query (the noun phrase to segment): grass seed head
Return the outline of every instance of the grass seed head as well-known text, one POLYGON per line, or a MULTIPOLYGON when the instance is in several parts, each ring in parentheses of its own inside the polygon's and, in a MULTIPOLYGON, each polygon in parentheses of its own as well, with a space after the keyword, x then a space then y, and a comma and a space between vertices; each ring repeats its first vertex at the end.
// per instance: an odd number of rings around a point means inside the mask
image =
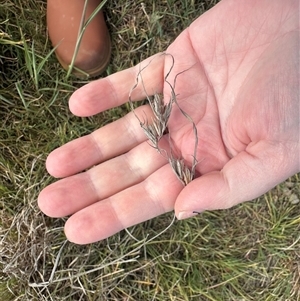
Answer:
POLYGON ((190 116, 186 112, 182 110, 177 101, 177 96, 175 92, 176 77, 187 70, 184 70, 176 75, 173 86, 168 80, 168 77, 173 69, 175 61, 173 55, 164 53, 164 55, 170 55, 172 59, 172 65, 169 71, 165 77, 165 83, 170 86, 171 92, 171 96, 169 102, 165 103, 162 95, 156 93, 152 96, 147 95, 141 71, 148 67, 151 62, 139 71, 135 84, 129 94, 129 103, 131 104, 131 108, 134 114, 135 114, 131 98, 131 93, 139 85, 139 79, 147 96, 147 100, 154 115, 151 120, 151 125, 147 122, 141 122, 139 118, 136 116, 140 123, 140 125, 149 141, 151 146, 161 153, 168 153, 164 150, 160 149, 159 142, 165 134, 168 134, 170 139, 170 133, 168 127, 169 118, 170 118, 174 103, 185 118, 192 123, 193 129, 195 136, 194 159, 191 171, 185 163, 183 159, 174 159, 172 154, 173 150, 171 143, 170 146, 170 156, 166 156, 175 174, 182 183, 185 186, 193 180, 195 175, 195 169, 197 162, 196 154, 197 150, 198 140, 197 129, 195 124, 190 116))
POLYGON ((148 100, 151 108, 156 119, 160 120, 160 121, 166 125, 167 125, 169 118, 171 114, 172 106, 173 103, 170 101, 169 103, 165 104, 162 96, 158 94, 155 94, 151 99, 149 96, 148 100))
POLYGON ((166 124, 162 123, 161 121, 154 118, 152 118, 152 122, 151 124, 145 123, 140 123, 143 130, 145 134, 149 140, 151 144, 151 146, 158 150, 159 150, 158 144, 160 139, 162 138, 166 129, 166 124))
POLYGON ((174 159, 172 156, 169 158, 169 162, 173 171, 177 177, 184 186, 188 185, 194 178, 194 174, 193 173, 185 163, 183 159, 174 159))

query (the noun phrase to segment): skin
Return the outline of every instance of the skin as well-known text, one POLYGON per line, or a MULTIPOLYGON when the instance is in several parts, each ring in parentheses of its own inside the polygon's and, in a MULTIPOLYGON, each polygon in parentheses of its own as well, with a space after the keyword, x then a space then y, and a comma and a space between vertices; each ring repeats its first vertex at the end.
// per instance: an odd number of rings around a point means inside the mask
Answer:
MULTIPOLYGON (((179 72, 187 70, 177 77, 175 90, 180 107, 191 116, 197 127, 199 140, 197 150, 197 178, 184 188, 164 158, 150 147, 136 117, 132 113, 85 136, 68 143, 50 153, 46 163, 47 170, 53 176, 61 179, 41 191, 38 202, 42 211, 52 217, 70 216, 65 226, 65 234, 70 241, 80 244, 91 243, 108 237, 125 228, 173 210, 179 219, 190 217, 194 211, 201 212, 205 210, 224 209, 260 196, 285 179, 300 171, 299 146, 299 0, 224 0, 192 23, 169 47, 166 52, 174 56, 175 64, 168 78, 170 83, 174 83, 174 78, 179 72)), ((166 100, 170 97, 170 88, 163 79, 169 71, 172 63, 171 56, 158 54, 134 67, 88 84, 75 92, 69 102, 70 109, 76 116, 90 116, 127 102, 129 91, 135 83, 139 70, 149 64, 142 72, 147 94, 163 92, 166 100)), ((174 105, 169 125, 173 143, 188 163, 192 164, 195 139, 191 125, 174 105)), ((133 102, 145 98, 145 90, 139 85, 132 93, 133 102)), ((136 112, 141 118, 151 113, 148 106, 137 108, 136 112)))

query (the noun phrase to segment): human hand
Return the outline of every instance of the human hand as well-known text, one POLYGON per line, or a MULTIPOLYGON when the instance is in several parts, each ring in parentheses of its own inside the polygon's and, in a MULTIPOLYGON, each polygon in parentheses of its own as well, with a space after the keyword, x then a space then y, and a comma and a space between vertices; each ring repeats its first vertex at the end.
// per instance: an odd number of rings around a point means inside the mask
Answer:
MULTIPOLYGON (((198 137, 196 172, 199 176, 185 187, 177 179, 165 158, 150 147, 136 117, 132 113, 84 137, 75 140, 53 151, 47 159, 46 165, 50 174, 61 179, 45 188, 39 195, 39 206, 44 213, 53 217, 71 216, 64 227, 68 240, 81 244, 93 242, 103 239, 123 229, 174 209, 178 218, 183 219, 203 210, 223 209, 257 197, 300 170, 299 157, 299 23, 298 16, 299 2, 295 0, 278 1, 262 0, 223 0, 212 9, 200 17, 175 40, 166 51, 174 57, 175 65, 168 79, 171 84, 179 72, 188 70, 177 77, 175 90, 180 107, 190 115, 197 127, 198 137)), ((128 94, 136 79, 141 66, 137 66, 91 83, 76 91, 70 99, 70 109, 77 116, 89 116, 122 104, 128 101, 128 94)), ((168 101, 170 90, 164 79, 171 67, 170 57, 159 54, 140 63, 142 68, 152 61, 141 73, 148 94, 163 92, 168 101)), ((168 128, 173 142, 187 163, 192 164, 194 149, 194 139, 192 126, 174 105, 168 128)), ((140 100, 146 96, 141 84, 133 91, 132 100, 140 100)), ((136 108, 136 113, 150 115, 149 106, 136 108)))

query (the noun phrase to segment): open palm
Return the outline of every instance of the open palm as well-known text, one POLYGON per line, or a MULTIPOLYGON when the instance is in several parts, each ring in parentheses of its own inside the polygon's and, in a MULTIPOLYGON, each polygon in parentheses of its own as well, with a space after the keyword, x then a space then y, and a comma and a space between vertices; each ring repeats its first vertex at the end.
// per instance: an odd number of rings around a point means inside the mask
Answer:
MULTIPOLYGON (((175 64, 167 80, 173 84, 176 75, 185 70, 176 79, 175 91, 179 105, 193 120, 197 126, 198 136, 196 178, 185 188, 177 179, 165 158, 149 145, 136 117, 132 113, 86 136, 73 141, 52 152, 47 159, 47 168, 50 174, 62 179, 44 189, 39 196, 39 206, 47 215, 55 217, 71 215, 65 226, 67 238, 77 243, 88 243, 103 239, 125 228, 175 209, 176 215, 182 219, 201 211, 227 208, 260 195, 299 170, 299 28, 297 12, 299 4, 298 0, 224 0, 199 18, 177 38, 166 51, 174 57, 175 64)), ((137 66, 91 83, 76 91, 70 99, 70 110, 78 116, 88 116, 125 103, 128 99, 128 93, 135 82, 140 69, 149 64, 142 72, 145 89, 140 85, 134 90, 132 96, 135 101, 145 97, 145 90, 150 94, 163 92, 166 100, 170 95, 170 88, 164 79, 173 64, 170 56, 158 54, 137 66)), ((191 124, 174 105, 168 128, 174 144, 189 165, 193 160, 195 138, 191 124)), ((150 115, 149 106, 136 108, 136 113, 141 116, 150 115)))

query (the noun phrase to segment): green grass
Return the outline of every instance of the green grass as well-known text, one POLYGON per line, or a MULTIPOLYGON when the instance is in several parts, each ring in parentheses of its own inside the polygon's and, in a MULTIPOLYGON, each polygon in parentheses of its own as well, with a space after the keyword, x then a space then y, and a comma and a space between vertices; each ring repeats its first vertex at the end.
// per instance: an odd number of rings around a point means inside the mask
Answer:
MULTIPOLYGON (((159 235, 172 221, 174 215, 168 214, 129 229, 130 234, 124 231, 102 242, 85 246, 78 246, 65 241, 63 231, 64 219, 51 219, 44 216, 37 207, 37 198, 39 191, 53 180, 45 170, 45 158, 50 151, 68 141, 85 134, 127 113, 127 107, 117 108, 91 118, 80 118, 72 116, 68 110, 68 99, 73 91, 88 81, 66 76, 52 52, 45 25, 46 2, 29 0, 18 1, 0 0, 0 117, 1 121, 0 138, 0 300, 161 300, 246 301, 250 300, 285 301, 300 300, 300 205, 295 200, 299 199, 300 183, 299 175, 290 178, 259 199, 223 211, 205 212, 196 218, 174 223, 169 229, 159 235)), ((137 64, 140 60, 165 49, 190 22, 207 9, 214 5, 214 1, 149 1, 114 1, 108 3, 105 8, 107 19, 113 42, 113 58, 104 76, 137 64)))

